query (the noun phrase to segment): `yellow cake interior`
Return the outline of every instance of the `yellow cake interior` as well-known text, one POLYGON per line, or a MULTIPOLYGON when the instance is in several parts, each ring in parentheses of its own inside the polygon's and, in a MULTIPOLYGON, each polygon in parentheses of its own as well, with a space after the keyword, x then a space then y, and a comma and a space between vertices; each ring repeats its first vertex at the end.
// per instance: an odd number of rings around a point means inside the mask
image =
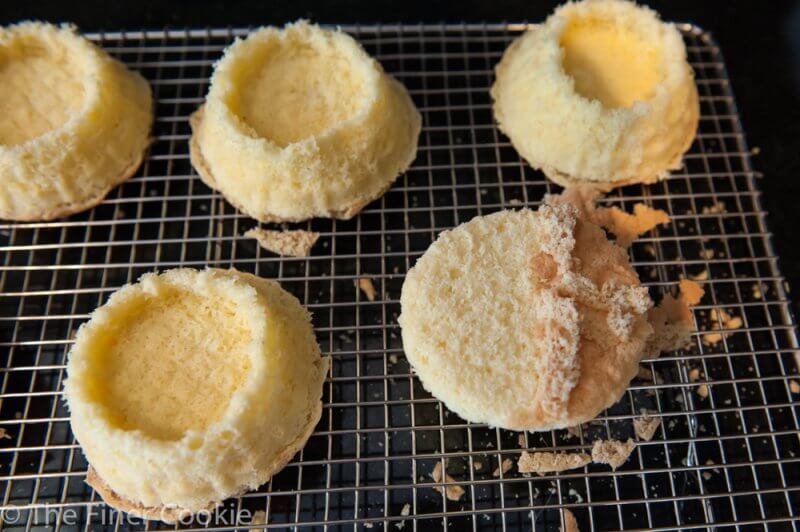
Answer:
POLYGON ((94 399, 103 405, 112 425, 128 430, 138 429, 152 437, 164 440, 178 440, 190 429, 201 431, 222 417, 232 396, 243 384, 250 369, 247 347, 252 338, 246 317, 232 300, 207 298, 186 289, 172 287, 157 297, 139 294, 116 311, 111 324, 95 337, 89 349, 94 369, 94 399))
POLYGON ((637 33, 623 26, 606 21, 601 18, 588 17, 570 20, 561 35, 560 44, 563 51, 563 68, 575 83, 575 90, 584 97, 600 101, 606 108, 628 108, 636 102, 650 99, 663 76, 660 67, 660 54, 658 49, 637 33))
POLYGON ((237 84, 242 90, 233 94, 228 104, 234 113, 251 127, 260 136, 268 139, 282 147, 323 132, 335 125, 354 116, 364 104, 367 88, 364 76, 353 65, 352 60, 343 56, 337 48, 323 51, 302 44, 286 41, 274 43, 257 51, 256 55, 239 74, 237 84))
POLYGON ((83 104, 85 92, 82 82, 83 66, 65 50, 55 51, 31 38, 20 39, 11 46, 0 48, 0 144, 8 146, 17 145, 57 128, 66 122, 83 104))

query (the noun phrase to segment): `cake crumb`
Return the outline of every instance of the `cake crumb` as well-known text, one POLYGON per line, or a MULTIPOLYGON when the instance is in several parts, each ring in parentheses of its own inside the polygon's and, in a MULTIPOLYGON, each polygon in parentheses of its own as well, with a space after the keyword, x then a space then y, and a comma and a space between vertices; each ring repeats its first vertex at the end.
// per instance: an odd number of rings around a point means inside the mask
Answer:
POLYGON ((714 255, 714 250, 712 249, 704 249, 699 252, 699 256, 705 260, 709 260, 713 259, 714 255))
MULTIPOLYGON (((400 512, 400 516, 405 517, 409 516, 411 507, 409 503, 405 503, 400 512)), ((402 520, 394 524, 398 530, 402 530, 405 526, 406 523, 405 520, 402 520)))
POLYGON ((508 201, 509 205, 516 206, 522 205, 524 203, 520 200, 515 198, 513 198, 508 201))
POLYGON ((707 398, 709 394, 709 389, 708 385, 704 383, 705 384, 700 384, 697 388, 696 392, 699 396, 703 398, 707 398))
POLYGON ((700 272, 696 274, 692 275, 689 276, 690 279, 694 281, 705 281, 709 279, 709 272, 706 268, 700 272))
POLYGON ((688 377, 691 382, 696 382, 700 377, 700 370, 697 368, 692 368, 688 373, 688 377))
MULTIPOLYGON (((440 493, 444 493, 447 499, 453 501, 459 501, 466 491, 461 486, 454 484, 445 487, 435 486, 433 489, 440 493)), ((437 483, 442 481, 442 462, 437 462, 431 474, 431 478, 437 483)), ((445 481, 449 483, 454 483, 455 479, 445 472, 444 477, 445 481)))
POLYGON ((266 512, 262 510, 257 510, 253 515, 251 519, 250 524, 266 524, 267 522, 266 516, 266 512))
POLYGON ((483 462, 479 460, 474 460, 473 463, 473 469, 477 471, 483 468, 483 462))
POLYGON ((702 209, 702 214, 719 214, 727 212, 725 204, 719 201, 718 201, 713 204, 709 206, 704 206, 702 209))
POLYGON ((655 257, 656 255, 656 250, 654 245, 650 244, 646 244, 644 247, 644 251, 650 255, 651 256, 655 257))
POLYGON ((375 525, 371 522, 368 522, 364 524, 364 527, 368 529, 372 529, 374 526, 375 525))
POLYGON ((517 440, 519 448, 520 447, 526 447, 526 443, 525 436, 523 433, 520 433, 517 440))
POLYGON ((513 466, 513 462, 510 458, 505 458, 502 462, 500 466, 493 471, 492 475, 496 478, 500 477, 502 469, 502 474, 504 474, 511 470, 513 466))
POLYGON ((397 364, 399 360, 396 354, 392 354, 390 355, 389 356, 389 362, 392 364, 397 364))
POLYGON ((635 444, 634 440, 629 438, 625 443, 617 440, 598 440, 594 442, 591 453, 591 458, 593 462, 610 465, 614 471, 626 462, 635 448, 635 444))
POLYGON ((639 379, 651 382, 653 382, 653 372, 648 368, 644 366, 640 365, 638 369, 637 376, 639 379))
POLYGON ((558 472, 583 467, 591 461, 591 457, 585 453, 568 453, 538 452, 530 453, 523 451, 517 463, 518 468, 521 473, 536 473, 540 475, 551 472, 558 472))
POLYGON ((630 214, 616 207, 606 208, 597 208, 594 221, 616 235, 616 243, 623 248, 628 248, 636 238, 658 226, 670 222, 670 218, 665 211, 653 208, 643 203, 636 203, 634 207, 634 213, 630 214))
POLYGON ((8 434, 5 428, 0 428, 0 439, 12 439, 12 436, 8 434))
POLYGON ((358 288, 362 291, 369 301, 375 301, 376 297, 376 291, 373 284, 371 279, 366 277, 358 278, 357 284, 358 288))
POLYGON ((791 380, 789 383, 789 387, 791 392, 795 394, 800 394, 800 383, 796 380, 791 380))
POLYGON ((561 529, 562 532, 580 532, 576 519, 573 513, 568 509, 564 508, 562 511, 562 516, 564 525, 561 529))
POLYGON ((661 419, 657 417, 652 417, 645 415, 633 420, 634 430, 637 437, 644 441, 651 441, 661 423, 661 419))
POLYGON ((648 318, 654 329, 654 333, 649 340, 646 352, 651 356, 656 356, 663 351, 669 351, 682 348, 688 344, 691 338, 691 332, 694 328, 694 319, 690 307, 698 304, 704 294, 703 287, 691 280, 684 279, 678 282, 679 294, 677 298, 667 293, 660 303, 649 311, 648 318))
POLYGON ((763 294, 761 288, 759 284, 753 284, 751 288, 753 298, 756 299, 761 299, 763 298, 763 294))
POLYGON ((252 228, 244 233, 243 236, 255 239, 262 248, 277 254, 285 256, 302 257, 308 257, 312 248, 320 237, 320 233, 301 230, 289 230, 283 231, 271 230, 267 230, 260 228, 252 228))
MULTIPOLYGON (((712 331, 728 331, 738 329, 743 326, 743 321, 740 317, 730 315, 725 309, 711 309, 709 316, 712 331)), ((712 346, 720 342, 726 335, 721 332, 715 332, 703 335, 703 343, 712 346)))
POLYGON ((566 428, 567 432, 572 436, 578 438, 580 438, 581 434, 581 429, 580 425, 574 425, 576 426, 571 426, 566 428))

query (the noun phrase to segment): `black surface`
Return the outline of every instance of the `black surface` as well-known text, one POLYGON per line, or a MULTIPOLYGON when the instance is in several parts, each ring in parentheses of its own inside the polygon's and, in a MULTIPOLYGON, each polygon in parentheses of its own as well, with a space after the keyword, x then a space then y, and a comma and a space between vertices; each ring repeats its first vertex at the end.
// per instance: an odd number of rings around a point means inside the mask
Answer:
MULTIPOLYGON (((665 20, 692 22, 713 33, 724 53, 750 147, 760 152, 754 159, 754 168, 764 174, 761 185, 777 252, 782 258, 781 267, 791 286, 800 290, 800 252, 794 231, 800 224, 800 206, 796 205, 800 191, 800 135, 800 2, 785 0, 755 2, 650 0, 645 3, 657 9, 665 20)), ((529 1, 494 0, 449 2, 380 2, 365 0, 351 0, 335 2, 244 2, 224 1, 160 2, 155 0, 115 2, 84 0, 80 2, 39 2, 5 1, 0 8, 0 24, 33 18, 56 22, 74 22, 83 30, 159 28, 164 26, 189 27, 278 24, 304 16, 316 22, 333 23, 414 22, 541 21, 560 2, 552 1, 529 1)), ((792 293, 795 311, 799 309, 797 297, 792 293)))

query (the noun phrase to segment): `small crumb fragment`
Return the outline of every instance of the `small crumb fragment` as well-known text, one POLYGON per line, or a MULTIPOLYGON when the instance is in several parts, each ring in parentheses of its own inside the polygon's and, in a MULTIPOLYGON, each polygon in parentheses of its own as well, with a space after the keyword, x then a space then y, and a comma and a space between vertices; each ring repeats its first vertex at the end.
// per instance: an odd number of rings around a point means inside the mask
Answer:
POLYGON ((761 152, 761 148, 757 146, 756 146, 751 149, 751 154, 754 155, 759 155, 761 152))
POLYGON ((653 382, 653 375, 652 371, 648 368, 640 365, 637 373, 637 377, 642 380, 653 382))
POLYGON ((628 248, 635 239, 659 225, 669 223, 670 219, 665 211, 658 209, 654 209, 643 203, 636 203, 634 207, 634 214, 629 214, 616 207, 597 209, 594 221, 616 235, 617 239, 616 243, 623 248, 628 248))
POLYGON ((756 284, 751 286, 752 294, 752 295, 754 299, 762 299, 763 295, 760 285, 756 284))
POLYGON ((694 281, 705 281, 709 279, 709 270, 705 269, 698 273, 699 274, 690 275, 689 278, 694 281))
POLYGON ((617 440, 598 440, 594 442, 591 454, 591 458, 593 462, 610 465, 614 471, 626 462, 635 448, 635 444, 634 440, 629 438, 625 443, 617 440))
POLYGON ((517 206, 524 204, 519 199, 513 198, 508 201, 509 205, 516 206, 517 206))
POLYGON ((697 368, 692 368, 688 373, 688 377, 691 382, 696 382, 700 377, 700 370, 697 368))
POLYGON ((505 458, 502 462, 500 466, 494 470, 492 475, 496 478, 500 477, 501 473, 501 468, 503 474, 504 474, 511 470, 513 466, 513 462, 510 458, 505 458))
POLYGON ((12 439, 12 436, 8 434, 5 428, 0 428, 0 439, 12 439))
POLYGON ((694 328, 694 320, 690 307, 698 304, 704 294, 703 288, 694 281, 683 279, 678 283, 680 295, 676 298, 670 294, 666 294, 659 305, 649 311, 648 318, 654 329, 654 333, 649 340, 646 352, 651 356, 656 356, 663 351, 670 351, 684 347, 690 341, 691 332, 694 328))
POLYGON ((726 207, 724 203, 718 201, 713 204, 709 206, 704 206, 702 209, 702 214, 720 214, 726 212, 726 207))
MULTIPOLYGON (((445 487, 435 486, 433 489, 440 493, 444 493, 447 499, 453 501, 459 501, 466 491, 461 486, 454 484, 445 487)), ((431 478, 436 482, 442 482, 442 462, 437 462, 431 475, 431 478)), ((447 483, 452 483, 456 480, 449 475, 450 474, 445 473, 444 478, 447 483)))
POLYGON ((358 288, 363 292, 369 301, 375 301, 376 295, 376 291, 372 282, 370 278, 363 277, 358 279, 357 284, 358 288))
POLYGON ((579 528, 575 517, 573 513, 568 509, 564 508, 562 511, 562 516, 564 525, 561 529, 562 532, 579 532, 579 528))
POLYGON ((518 435, 518 446, 521 447, 526 447, 526 442, 525 435, 522 433, 518 435))
POLYGON ((389 355, 389 362, 392 364, 397 364, 399 359, 398 358, 396 354, 393 354, 389 355))
POLYGON ((536 473, 540 475, 551 472, 558 472, 583 467, 591 461, 591 457, 585 453, 568 453, 538 452, 530 453, 523 451, 517 463, 518 468, 521 473, 536 473))
POLYGON ((699 396, 703 398, 707 398, 709 394, 709 388, 707 384, 700 384, 697 388, 696 392, 699 396))
MULTIPOLYGON (((723 309, 712 309, 709 314, 709 318, 711 322, 711 330, 716 331, 726 330, 728 331, 737 329, 743 327, 743 321, 741 317, 731 315, 723 309)), ((703 343, 707 345, 715 345, 721 341, 725 336, 725 334, 718 332, 703 335, 703 343)))
POLYGON ((371 522, 366 522, 368 523, 364 523, 364 527, 368 529, 372 529, 374 526, 375 525, 371 522))
POLYGON ((795 394, 800 394, 800 383, 796 380, 791 380, 789 383, 789 387, 791 392, 795 394))
POLYGON ((259 228, 252 228, 244 233, 243 236, 255 239, 262 248, 277 254, 285 256, 302 257, 307 257, 320 236, 318 232, 311 232, 303 230, 289 230, 283 231, 271 230, 267 230, 259 228))
MULTIPOLYGON (((411 510, 410 504, 406 503, 402 508, 400 514, 401 516, 405 517, 410 515, 410 508, 411 510)), ((403 520, 396 523, 395 524, 395 525, 398 530, 402 530, 405 526, 406 522, 403 520)))
POLYGON ((580 438, 581 434, 581 429, 580 425, 574 425, 576 426, 567 427, 567 432, 572 436, 578 438, 580 438))
POLYGON ((650 255, 651 256, 655 257, 656 255, 656 251, 655 247, 651 244, 646 244, 644 247, 644 251, 650 255))
POLYGON ((712 249, 704 249, 699 252, 699 256, 705 260, 709 260, 713 259, 714 255, 714 250, 712 249))
POLYGON ((483 468, 483 462, 479 460, 474 460, 473 463, 473 469, 477 471, 483 468))
POLYGON ((661 423, 661 419, 657 417, 651 417, 646 415, 633 420, 634 427, 634 431, 637 437, 644 441, 651 441, 661 423))
POLYGON ((704 471, 702 474, 703 479, 707 481, 712 477, 711 473, 707 471, 704 471))

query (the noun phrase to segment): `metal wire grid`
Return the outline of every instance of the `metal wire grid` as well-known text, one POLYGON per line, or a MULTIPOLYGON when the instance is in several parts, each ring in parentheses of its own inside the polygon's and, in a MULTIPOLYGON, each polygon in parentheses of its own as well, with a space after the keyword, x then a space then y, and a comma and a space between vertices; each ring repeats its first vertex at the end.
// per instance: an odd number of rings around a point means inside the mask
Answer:
MULTIPOLYGON (((113 290, 149 271, 181 266, 231 266, 277 280, 311 309, 320 345, 334 360, 325 388, 323 418, 304 450, 265 486, 225 505, 228 512, 265 511, 266 528, 305 525, 328 529, 559 529, 563 507, 575 513, 582 530, 704 528, 797 529, 800 490, 798 394, 791 391, 798 372, 796 331, 764 219, 758 189, 719 48, 706 32, 682 26, 701 95, 700 131, 683 169, 663 184, 627 187, 607 200, 628 209, 640 201, 668 211, 674 222, 637 241, 630 252, 634 265, 657 298, 683 276, 700 275, 707 294, 695 312, 700 329, 691 348, 650 360, 621 401, 573 436, 565 430, 523 435, 462 421, 422 389, 404 358, 396 319, 404 274, 441 231, 501 208, 537 207, 545 193, 559 190, 521 160, 493 123, 488 92, 494 66, 506 46, 525 25, 346 26, 381 63, 407 86, 424 117, 417 161, 383 197, 350 222, 317 220, 299 226, 323 233, 310 258, 278 258, 240 235, 255 224, 199 181, 188 160, 189 114, 202 102, 213 63, 227 44, 247 30, 127 32, 92 35, 104 48, 144 74, 152 84, 157 103, 155 141, 141 171, 91 211, 58 222, 0 224, 0 337, 3 363, 0 402, 0 482, 4 529, 172 529, 155 521, 134 525, 108 509, 84 481, 87 464, 69 429, 67 413, 60 399, 65 360, 73 332, 113 290), (499 466, 525 449, 586 450, 594 439, 632 435, 631 420, 645 411, 661 418, 662 424, 652 442, 639 442, 630 462, 613 473, 603 465, 542 477, 528 477, 499 466), (712 309, 725 309, 744 323, 711 346, 702 341, 713 328, 712 309), (457 502, 445 500, 429 475, 438 462, 467 493, 457 502), (366 300, 353 281, 371 277, 380 295, 374 302, 366 300)), ((212 527, 225 528, 235 522, 225 513, 212 527)), ((205 528, 197 520, 182 528, 205 528)))

